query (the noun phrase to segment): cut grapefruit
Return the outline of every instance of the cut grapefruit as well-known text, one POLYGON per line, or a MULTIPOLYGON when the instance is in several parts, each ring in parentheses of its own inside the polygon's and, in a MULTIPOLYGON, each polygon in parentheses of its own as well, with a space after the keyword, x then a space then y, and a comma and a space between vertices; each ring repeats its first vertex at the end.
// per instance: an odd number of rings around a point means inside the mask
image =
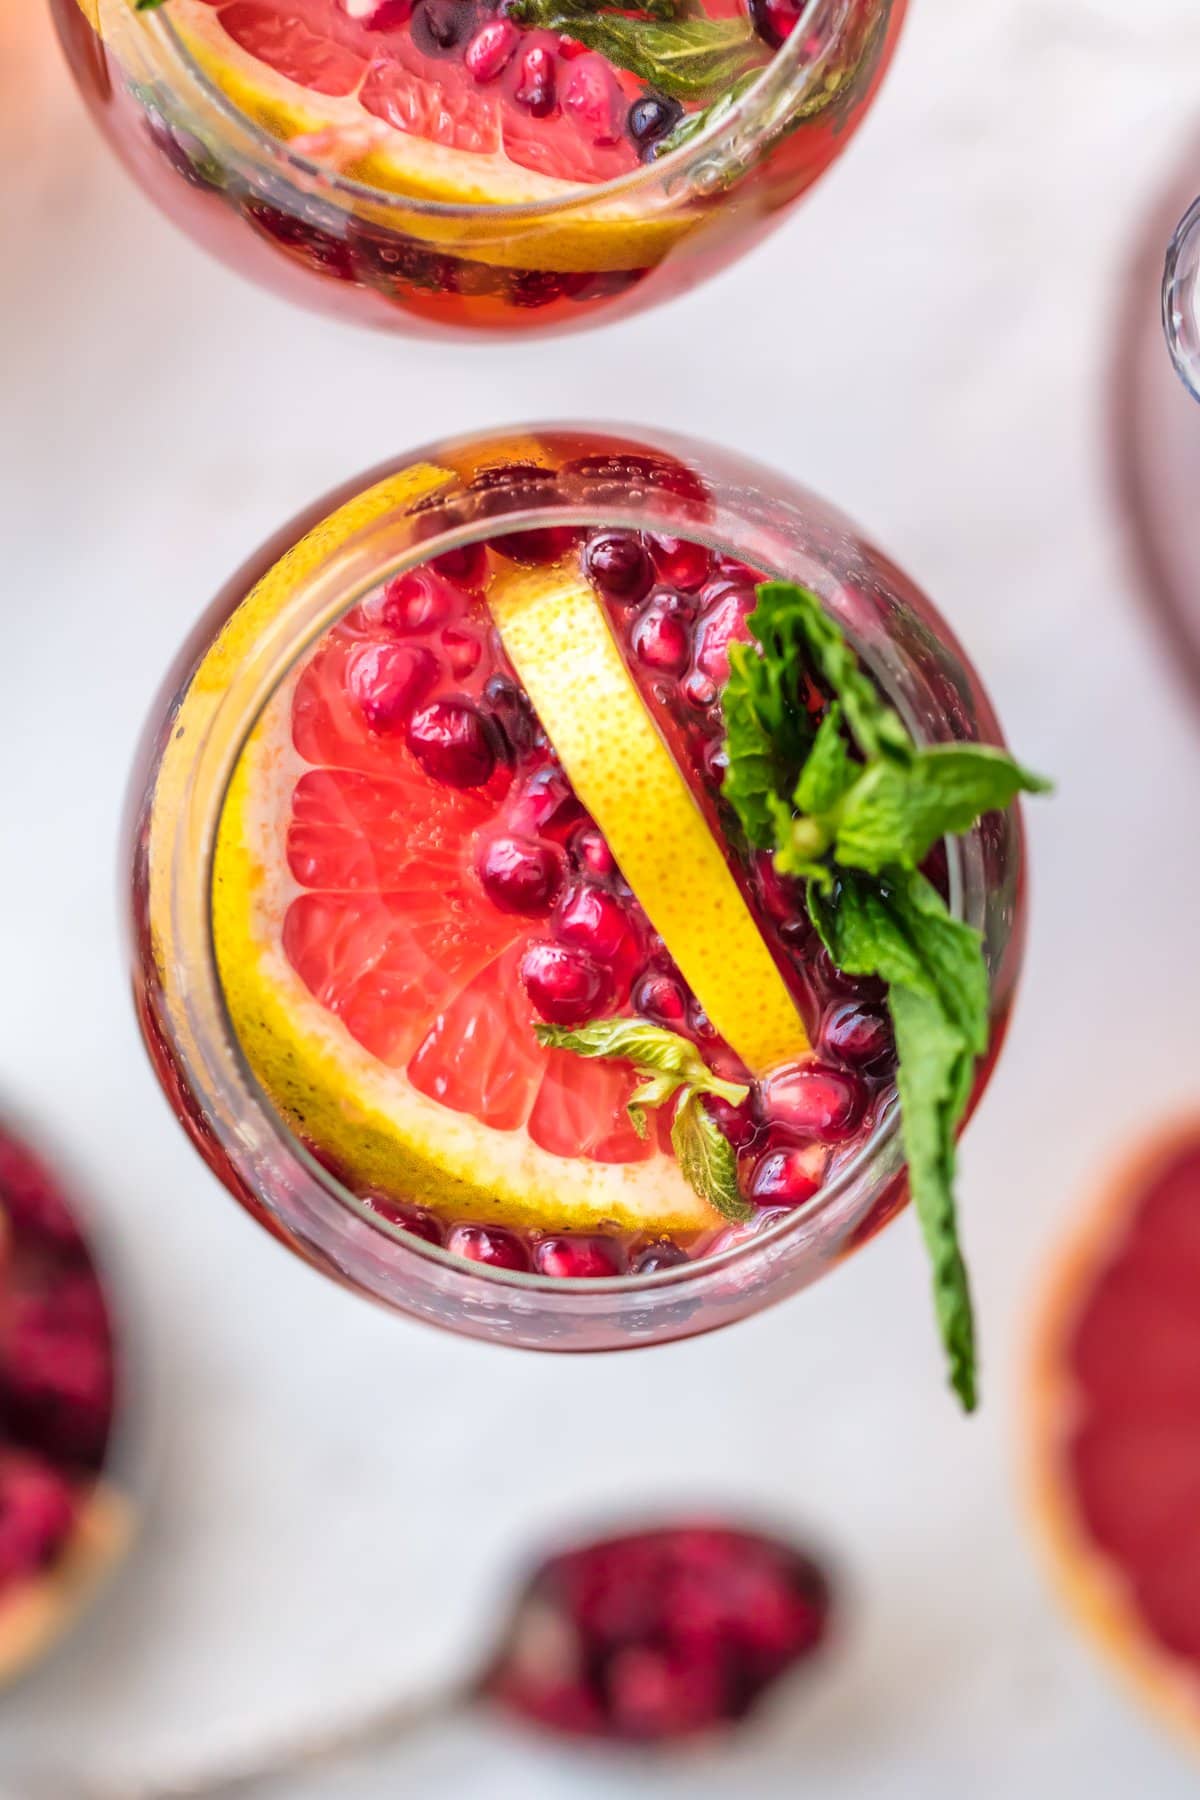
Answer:
POLYGON ((1058 1261, 1036 1331, 1031 1400, 1030 1467, 1036 1515, 1058 1585, 1074 1614, 1156 1711, 1200 1741, 1200 1121, 1199 1116, 1163 1132, 1139 1149, 1118 1175, 1058 1261))

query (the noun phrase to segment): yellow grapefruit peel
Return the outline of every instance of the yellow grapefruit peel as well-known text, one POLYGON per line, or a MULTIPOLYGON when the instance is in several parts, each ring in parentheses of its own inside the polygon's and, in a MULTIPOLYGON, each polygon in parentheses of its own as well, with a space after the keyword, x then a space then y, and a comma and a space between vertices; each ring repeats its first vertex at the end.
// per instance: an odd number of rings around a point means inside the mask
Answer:
POLYGON ((598 598, 574 562, 496 577, 488 600, 505 648, 577 794, 600 828, 619 867, 712 1023, 755 1075, 800 1056, 809 1049, 804 1027, 789 991, 691 789, 659 732, 630 674, 598 598))

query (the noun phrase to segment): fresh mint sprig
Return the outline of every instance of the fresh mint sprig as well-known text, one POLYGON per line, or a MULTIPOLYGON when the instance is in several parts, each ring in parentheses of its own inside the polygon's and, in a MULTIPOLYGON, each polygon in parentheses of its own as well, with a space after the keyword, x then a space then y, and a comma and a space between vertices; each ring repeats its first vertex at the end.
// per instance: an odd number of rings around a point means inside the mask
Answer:
POLYGON ((638 76, 663 95, 685 102, 706 101, 724 93, 754 65, 764 62, 763 45, 745 18, 672 17, 674 6, 642 7, 643 12, 655 11, 655 17, 636 17, 571 0, 517 0, 509 15, 517 22, 558 32, 606 56, 611 63, 638 76))
POLYGON ((626 1061, 633 1066, 640 1083, 626 1106, 631 1121, 640 1138, 648 1135, 647 1111, 678 1100, 671 1131, 672 1145, 682 1174, 696 1192, 728 1220, 744 1223, 753 1213, 739 1192, 736 1155, 731 1144, 702 1103, 703 1095, 714 1095, 735 1106, 748 1099, 749 1087, 715 1076, 690 1040, 638 1018, 596 1020, 575 1029, 539 1023, 534 1030, 543 1047, 567 1050, 586 1057, 626 1061))
POLYGON ((982 814, 1008 806, 1019 792, 1044 792, 1049 785, 995 748, 973 745, 920 747, 862 667, 852 647, 810 589, 776 581, 759 586, 757 608, 747 621, 755 642, 731 648, 729 681, 722 696, 729 765, 722 791, 753 847, 772 850, 779 871, 806 881, 809 913, 834 963, 847 973, 884 980, 897 1046, 897 1083, 911 1194, 933 1266, 935 1305, 953 1386, 968 1412, 977 1402, 975 1330, 968 1278, 959 1243, 953 1190, 956 1133, 970 1099, 976 1064, 988 1044, 988 980, 981 935, 957 919, 918 868, 937 841, 971 828, 982 814), (833 698, 815 731, 803 701, 808 676, 833 698))

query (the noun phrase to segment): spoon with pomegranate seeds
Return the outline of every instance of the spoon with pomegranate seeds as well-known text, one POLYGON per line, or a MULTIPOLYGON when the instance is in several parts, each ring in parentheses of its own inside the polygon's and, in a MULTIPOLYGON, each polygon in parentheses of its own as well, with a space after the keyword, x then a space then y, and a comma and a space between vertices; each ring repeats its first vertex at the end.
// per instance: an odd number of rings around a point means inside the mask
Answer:
MULTIPOLYGON (((301 1782, 400 1742, 472 1705, 483 1705, 524 1726, 565 1737, 660 1749, 750 1720, 768 1692, 825 1644, 830 1627, 832 1595, 829 1579, 812 1556, 783 1539, 723 1521, 695 1518, 585 1542, 538 1561, 518 1592, 496 1650, 476 1674, 452 1691, 391 1704, 347 1727, 285 1745, 255 1761, 177 1782, 70 1787, 70 1800, 232 1800, 233 1796, 297 1794, 301 1782)), ((40 1791, 68 1800, 61 1781, 40 1791)))

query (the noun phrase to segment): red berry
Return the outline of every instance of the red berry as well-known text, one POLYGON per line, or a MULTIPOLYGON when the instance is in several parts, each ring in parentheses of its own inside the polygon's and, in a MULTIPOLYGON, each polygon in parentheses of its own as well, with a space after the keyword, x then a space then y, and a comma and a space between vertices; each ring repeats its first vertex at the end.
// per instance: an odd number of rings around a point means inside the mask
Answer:
POLYGON ((346 665, 346 689, 371 729, 380 733, 392 733, 405 729, 415 708, 436 682, 439 670, 436 656, 426 647, 385 642, 362 644, 351 653, 346 665))
POLYGON ((572 946, 540 941, 529 945, 520 962, 520 976, 534 1008, 546 1022, 567 1026, 581 1024, 604 1013, 612 1005, 613 989, 611 977, 586 951, 572 946))
POLYGON ((481 883, 490 900, 502 912, 532 917, 543 916, 549 912, 562 884, 564 865, 563 853, 552 845, 527 838, 506 836, 494 838, 486 845, 478 866, 481 883))
POLYGON ((534 1248, 535 1269, 542 1274, 562 1279, 609 1278, 621 1275, 624 1271, 624 1256, 619 1240, 603 1237, 563 1236, 544 1239, 534 1248))
POLYGON ((589 540, 584 556, 585 571, 593 584, 607 597, 627 603, 639 602, 649 591, 653 580, 653 566, 639 535, 629 531, 602 532, 589 540))
POLYGON ((473 591, 480 589, 485 584, 487 573, 487 552, 483 543, 474 543, 444 553, 431 559, 429 566, 447 581, 464 590, 473 591))
POLYGON ((601 832, 593 825, 587 825, 580 828, 573 837, 571 847, 574 856, 581 868, 598 879, 606 879, 616 873, 616 862, 601 832))
POLYGON ((680 684, 680 692, 689 704, 699 710, 704 710, 711 706, 715 700, 717 691, 715 683, 705 674, 697 669, 685 676, 680 684))
POLYGON ((508 64, 518 44, 520 35, 514 24, 508 18, 497 18, 481 26, 468 45, 464 60, 467 68, 477 82, 486 83, 496 78, 508 64))
POLYGON ((529 1254, 523 1242, 512 1233, 499 1228, 467 1225, 458 1225, 450 1233, 445 1246, 449 1251, 463 1258, 489 1266, 514 1271, 528 1271, 530 1267, 529 1254))
POLYGON ((636 1275, 648 1275, 686 1264, 690 1261, 688 1254, 680 1245, 668 1239, 663 1239, 647 1246, 638 1252, 630 1266, 630 1273, 636 1275))
POLYGON ((426 634, 444 625, 458 610, 459 601, 454 588, 430 568, 411 570, 398 577, 386 587, 376 609, 379 620, 387 629, 402 634, 426 634))
POLYGON ((386 1221, 425 1241, 441 1246, 444 1239, 444 1227, 438 1217, 425 1209, 399 1203, 384 1195, 368 1194, 363 1196, 363 1206, 386 1221))
POLYGON ((791 1146, 768 1151, 756 1164, 749 1186, 749 1199, 760 1207, 794 1207, 805 1203, 820 1189, 820 1173, 813 1172, 813 1146, 791 1146))
POLYGON ((702 1104, 734 1148, 740 1150, 748 1146, 757 1134, 758 1126, 750 1098, 736 1105, 718 1095, 709 1094, 702 1097, 702 1104))
POLYGON ((660 674, 679 674, 686 667, 691 655, 691 639, 685 624, 660 604, 651 604, 638 616, 631 634, 631 644, 639 660, 660 674))
POLYGON ((793 30, 804 8, 804 0, 748 0, 751 20, 759 36, 773 49, 778 49, 793 30))
POLYGON ((544 527, 546 528, 517 530, 491 540, 491 547, 507 559, 528 566, 556 563, 564 558, 572 548, 577 535, 574 527, 544 527))
POLYGON ((653 974, 644 978, 638 985, 633 996, 634 1009, 654 1023, 676 1032, 687 1031, 688 1001, 683 986, 668 974, 653 974))
POLYGON ((513 762, 522 760, 532 749, 540 728, 524 690, 506 676, 498 674, 489 678, 483 691, 489 718, 498 729, 513 762))
POLYGON ((805 900, 803 884, 794 878, 779 873, 775 866, 773 853, 761 850, 754 855, 754 879, 765 912, 778 923, 785 924, 805 916, 805 900))
POLYGON ((696 630, 696 668, 716 683, 723 683, 729 675, 729 647, 732 642, 747 640, 748 636, 745 620, 757 604, 753 590, 734 588, 704 608, 696 630))
POLYGON ((556 96, 556 76, 553 56, 549 48, 542 44, 533 44, 524 50, 519 63, 519 77, 514 97, 518 103, 526 107, 536 117, 546 116, 554 107, 556 96))
POLYGON ((522 784, 511 805, 509 817, 512 828, 517 834, 546 835, 558 840, 564 837, 577 823, 583 815, 583 810, 560 766, 551 763, 537 770, 522 784))
POLYGON ((895 1059, 895 1045, 889 1017, 884 1009, 859 1002, 850 1001, 835 1006, 824 1016, 817 1041, 822 1055, 861 1073, 880 1073, 891 1067, 895 1059))
POLYGON ((670 536, 652 535, 648 540, 655 567, 661 580, 667 585, 687 593, 696 592, 703 584, 711 571, 712 559, 710 551, 702 545, 690 540, 670 536))
POLYGON ((494 746, 477 709, 469 701, 451 698, 434 701, 412 716, 407 731, 408 746, 424 771, 433 779, 456 788, 469 788, 484 785, 494 772, 496 759, 494 746))
POLYGON ((555 935, 561 943, 581 948, 627 981, 642 958, 642 948, 626 910, 611 893, 587 883, 575 883, 567 891, 557 910, 554 923, 555 935))
POLYGON ((767 1077, 760 1086, 760 1106, 767 1123, 782 1125, 795 1132, 826 1142, 849 1137, 865 1111, 866 1095, 861 1082, 853 1075, 813 1063, 786 1065, 767 1077))

